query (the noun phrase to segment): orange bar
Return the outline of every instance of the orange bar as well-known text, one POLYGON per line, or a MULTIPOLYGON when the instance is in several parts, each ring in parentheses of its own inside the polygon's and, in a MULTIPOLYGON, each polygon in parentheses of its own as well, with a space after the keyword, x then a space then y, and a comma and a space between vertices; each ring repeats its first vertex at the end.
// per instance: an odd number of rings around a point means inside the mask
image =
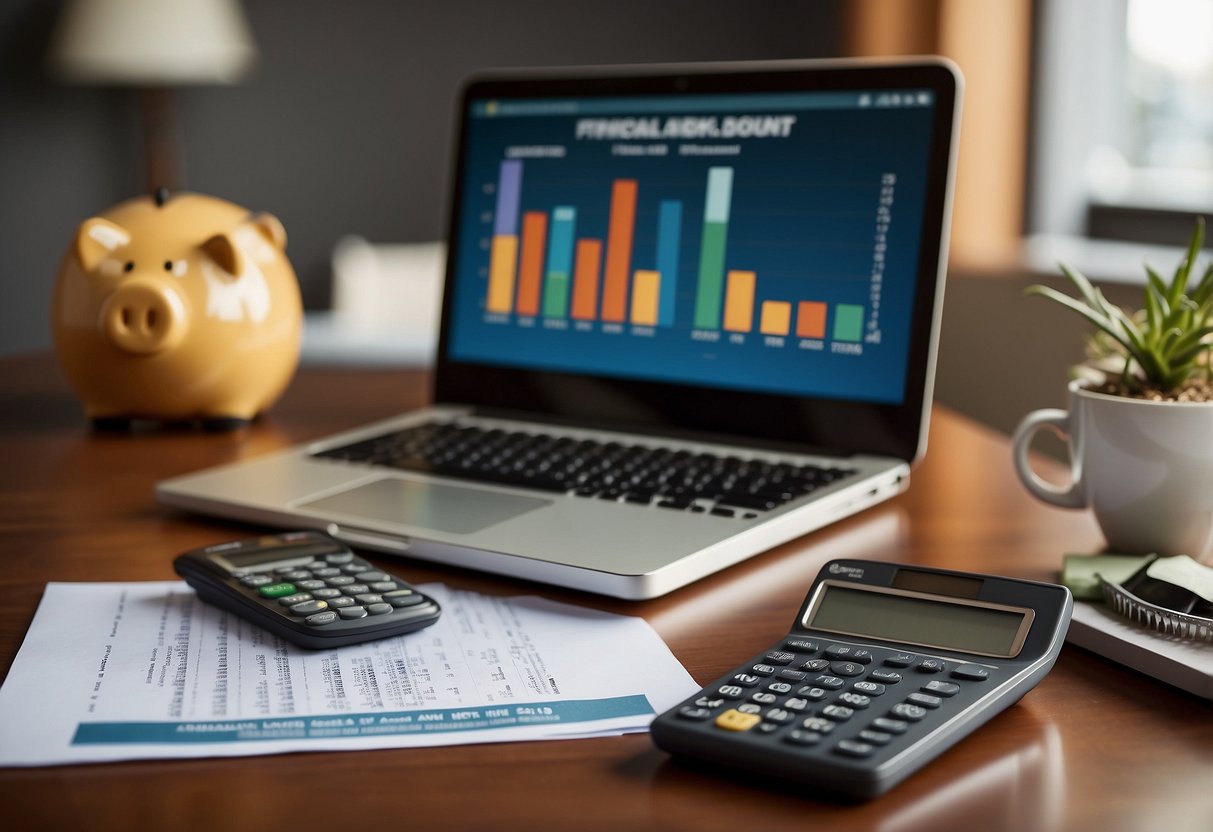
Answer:
POLYGON ((723 329, 735 332, 747 332, 752 331, 756 275, 753 271, 728 271, 725 298, 723 329))
POLYGON ((786 336, 790 332, 791 310, 791 304, 783 301, 764 301, 761 308, 760 327, 760 332, 767 335, 786 336))
POLYGON ((523 214, 516 314, 530 316, 537 315, 539 310, 542 269, 547 229, 547 214, 542 212, 527 212, 523 214))
POLYGON ((593 320, 597 313, 597 300, 602 242, 594 239, 579 239, 576 246, 571 318, 583 320, 593 320))
POLYGON ((825 335, 826 324, 827 304, 818 302, 803 301, 798 304, 797 324, 796 333, 797 337, 811 339, 823 339, 825 335))
POLYGON ((518 237, 513 235, 496 235, 492 238, 490 254, 490 268, 487 303, 487 311, 494 313, 507 314, 511 311, 515 277, 518 237))
POLYGON ((627 295, 637 196, 637 180, 618 179, 613 182, 608 231, 602 302, 602 320, 612 322, 624 322, 627 310, 627 295))
POLYGON ((631 322, 637 325, 656 326, 658 321, 658 301, 661 277, 659 271, 647 270, 636 270, 634 277, 631 310, 631 322))

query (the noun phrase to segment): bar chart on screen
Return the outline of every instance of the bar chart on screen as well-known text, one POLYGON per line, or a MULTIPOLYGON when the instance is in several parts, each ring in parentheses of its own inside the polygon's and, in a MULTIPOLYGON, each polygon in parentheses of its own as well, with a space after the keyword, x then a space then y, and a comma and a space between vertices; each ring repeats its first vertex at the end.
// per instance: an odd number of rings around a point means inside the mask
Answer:
MULTIPOLYGON (((489 322, 653 337, 662 331, 699 341, 741 345, 751 338, 766 346, 821 349, 830 341, 840 353, 879 343, 884 249, 896 184, 896 174, 883 173, 878 181, 859 185, 875 196, 865 254, 864 270, 848 274, 815 268, 807 256, 799 273, 782 264, 763 274, 757 265, 730 258, 735 188, 744 187, 732 165, 703 165, 697 188, 666 187, 673 195, 634 177, 603 178, 589 204, 538 204, 523 197, 534 172, 549 178, 534 190, 552 192, 551 177, 558 176, 559 160, 530 161, 509 157, 500 162, 496 179, 482 189, 494 196, 484 309, 489 322)), ((787 250, 803 244, 799 239, 771 239, 767 244, 787 250)))

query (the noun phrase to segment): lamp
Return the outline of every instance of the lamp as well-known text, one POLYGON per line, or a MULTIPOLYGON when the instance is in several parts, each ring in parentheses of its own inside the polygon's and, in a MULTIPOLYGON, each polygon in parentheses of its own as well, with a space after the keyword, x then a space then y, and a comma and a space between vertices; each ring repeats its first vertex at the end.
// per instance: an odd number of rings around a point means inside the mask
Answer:
POLYGON ((246 74, 257 54, 239 0, 68 0, 60 13, 49 56, 51 70, 63 80, 74 83, 136 87, 144 135, 148 191, 159 187, 178 188, 182 183, 172 89, 179 86, 235 83, 246 74))

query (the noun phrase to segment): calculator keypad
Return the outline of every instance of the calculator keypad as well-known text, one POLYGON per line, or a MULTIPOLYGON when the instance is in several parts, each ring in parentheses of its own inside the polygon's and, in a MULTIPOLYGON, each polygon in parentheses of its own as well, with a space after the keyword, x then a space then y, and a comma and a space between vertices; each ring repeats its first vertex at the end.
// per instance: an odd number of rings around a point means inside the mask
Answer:
POLYGON ((868 758, 895 744, 934 713, 947 711, 948 702, 965 688, 990 679, 989 667, 887 650, 877 646, 789 639, 732 674, 725 682, 705 691, 677 712, 683 720, 704 723, 704 730, 719 730, 816 752, 827 751, 844 757, 868 758))
POLYGON ((387 615, 424 603, 426 599, 407 584, 346 553, 336 553, 303 565, 276 570, 270 575, 256 573, 240 575, 236 580, 267 603, 275 603, 284 612, 313 627, 322 627, 341 621, 351 621, 387 615))

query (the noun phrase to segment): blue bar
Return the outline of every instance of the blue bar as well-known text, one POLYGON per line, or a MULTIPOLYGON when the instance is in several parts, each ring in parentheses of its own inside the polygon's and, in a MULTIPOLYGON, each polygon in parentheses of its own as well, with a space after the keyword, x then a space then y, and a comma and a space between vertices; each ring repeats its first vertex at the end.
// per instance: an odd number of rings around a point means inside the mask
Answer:
POLYGON ((656 268, 661 276, 658 309, 658 325, 663 326, 673 326, 674 316, 679 265, 679 254, 682 212, 682 205, 681 201, 663 200, 659 205, 656 257, 656 268))
POLYGON ((522 160, 502 160, 497 189, 494 234, 498 236, 517 235, 521 192, 522 160))

